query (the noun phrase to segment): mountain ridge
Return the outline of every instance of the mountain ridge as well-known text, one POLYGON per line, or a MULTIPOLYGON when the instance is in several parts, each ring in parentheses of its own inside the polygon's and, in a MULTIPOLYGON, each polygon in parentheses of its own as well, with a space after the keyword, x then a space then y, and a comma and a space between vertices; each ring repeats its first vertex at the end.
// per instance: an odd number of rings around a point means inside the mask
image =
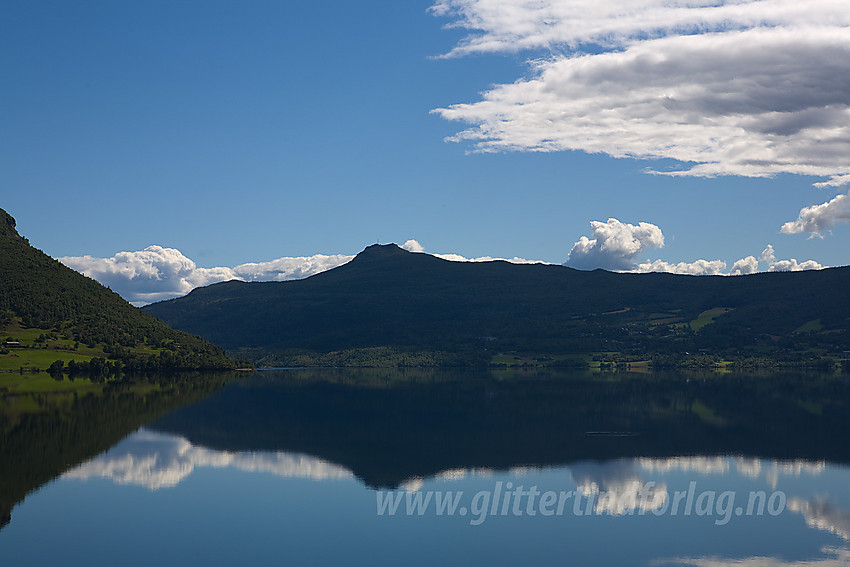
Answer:
POLYGON ((557 265, 492 262, 452 262, 422 253, 413 253, 392 245, 371 245, 346 264, 302 280, 282 282, 227 282, 196 289, 186 296, 146 306, 144 310, 179 328, 207 337, 233 352, 254 351, 254 360, 273 353, 313 352, 326 353, 356 349, 388 348, 404 352, 451 352, 478 363, 492 359, 493 352, 572 355, 614 351, 633 359, 711 350, 730 356, 778 356, 784 351, 817 350, 816 355, 838 356, 848 345, 850 300, 839 292, 850 284, 850 268, 833 268, 810 272, 780 272, 738 276, 692 276, 658 273, 637 274, 579 270, 557 265))

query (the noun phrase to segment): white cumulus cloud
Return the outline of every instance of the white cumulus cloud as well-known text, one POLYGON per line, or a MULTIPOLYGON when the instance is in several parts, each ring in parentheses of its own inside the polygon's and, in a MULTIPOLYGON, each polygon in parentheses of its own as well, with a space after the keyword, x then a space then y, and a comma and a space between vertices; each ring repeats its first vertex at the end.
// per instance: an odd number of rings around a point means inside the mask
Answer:
POLYGON ((837 196, 831 200, 821 204, 802 208, 797 219, 786 223, 781 228, 781 232, 787 234, 810 233, 810 238, 816 236, 822 237, 822 233, 839 223, 850 221, 850 193, 837 196))
POLYGON ((354 257, 347 255, 317 255, 306 257, 285 257, 267 262, 242 264, 235 267, 199 268, 195 262, 176 249, 153 245, 141 251, 120 252, 109 258, 86 256, 57 258, 64 264, 109 287, 134 304, 141 305, 184 295, 196 288, 214 283, 236 279, 246 281, 280 281, 304 278, 348 262, 354 257))
POLYGON ((130 301, 144 303, 186 294, 196 287, 219 281, 234 279, 234 273, 228 268, 198 268, 194 262, 176 249, 153 245, 141 251, 120 252, 109 258, 100 258, 91 256, 69 257, 57 258, 64 264, 108 286, 130 301))
POLYGON ((424 247, 417 240, 411 239, 406 241, 406 242, 400 247, 410 252, 419 253, 424 252, 424 247))
POLYGON ((818 270, 822 269, 824 266, 813 260, 808 260, 803 262, 799 262, 795 259, 783 260, 775 262, 770 266, 769 271, 795 271, 818 270))
POLYGON ((489 88, 478 102, 456 104, 434 110, 443 117, 470 125, 450 140, 472 142, 477 151, 549 151, 572 150, 636 158, 669 158, 680 162, 680 169, 655 173, 696 176, 735 175, 761 177, 784 173, 829 177, 828 185, 839 185, 850 180, 850 11, 843 0, 629 0, 438 0, 432 7, 433 14, 451 19, 449 27, 465 28, 469 33, 448 55, 529 51, 531 76, 489 88))
POLYGON ((634 259, 646 249, 664 247, 664 237, 660 228, 652 223, 641 222, 637 225, 624 223, 614 218, 609 218, 607 222, 591 221, 592 237, 583 236, 574 245, 569 254, 567 265, 579 269, 592 269, 599 268, 615 271, 631 271, 637 268, 634 259))
POLYGON ((573 245, 565 265, 579 269, 588 270, 600 268, 612 271, 645 273, 652 272, 661 272, 690 275, 744 275, 758 272, 761 264, 769 271, 797 271, 819 269, 825 267, 812 259, 800 263, 795 259, 777 260, 773 246, 768 244, 758 258, 751 255, 734 262, 731 269, 727 272, 727 263, 721 259, 711 260, 699 259, 694 261, 668 262, 660 259, 639 261, 639 257, 647 250, 664 246, 664 236, 659 226, 646 222, 641 222, 636 225, 625 223, 610 217, 607 222, 591 221, 592 237, 583 236, 573 245))
POLYGON ((283 257, 267 262, 241 264, 232 269, 237 278, 247 281, 284 281, 305 278, 349 262, 355 256, 340 254, 331 255, 317 254, 312 256, 298 257, 283 257))
POLYGON ((733 265, 728 275, 745 275, 755 273, 757 272, 759 267, 757 259, 752 255, 736 261, 733 265))
POLYGON ((772 272, 777 271, 793 271, 816 270, 824 268, 824 266, 813 260, 807 260, 803 262, 799 262, 793 258, 786 260, 777 260, 774 249, 772 245, 767 245, 760 256, 759 261, 767 264, 768 271, 772 272))
POLYGON ((661 260, 657 260, 638 264, 634 271, 641 272, 662 272, 678 274, 695 275, 723 275, 726 268, 726 262, 719 260, 707 261, 709 260, 700 259, 693 262, 687 262, 669 263, 661 260))

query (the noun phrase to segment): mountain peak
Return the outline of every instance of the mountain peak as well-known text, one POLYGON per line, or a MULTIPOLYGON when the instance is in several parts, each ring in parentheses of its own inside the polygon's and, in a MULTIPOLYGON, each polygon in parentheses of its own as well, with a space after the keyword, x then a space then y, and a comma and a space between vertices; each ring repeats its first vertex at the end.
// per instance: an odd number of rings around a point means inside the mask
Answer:
POLYGON ((402 256, 410 253, 393 243, 384 245, 378 244, 371 245, 366 248, 355 257, 358 259, 375 259, 402 256))

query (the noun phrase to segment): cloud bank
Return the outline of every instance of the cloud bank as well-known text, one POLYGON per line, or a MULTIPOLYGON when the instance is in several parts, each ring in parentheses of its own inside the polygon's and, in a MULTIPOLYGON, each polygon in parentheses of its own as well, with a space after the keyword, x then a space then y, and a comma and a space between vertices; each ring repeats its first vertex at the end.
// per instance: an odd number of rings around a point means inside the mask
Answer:
POLYGON ((530 62, 531 77, 489 88, 478 102, 459 104, 434 110, 443 118, 471 125, 450 139, 471 142, 476 150, 485 152, 509 150, 540 151, 576 150, 622 157, 678 160, 680 169, 655 173, 704 177, 727 175, 762 177, 785 173, 827 176, 826 186, 839 186, 850 181, 850 12, 842 0, 673 0, 533 0, 439 0, 430 8, 433 14, 450 19, 449 27, 462 28, 470 32, 446 57, 480 53, 495 53, 545 50, 545 57, 530 62))
POLYGON ((777 271, 792 271, 815 270, 822 269, 824 266, 813 260, 808 260, 803 262, 799 262, 795 259, 785 260, 776 260, 774 249, 772 245, 768 245, 760 256, 760 261, 767 263, 768 267, 768 271, 772 272, 777 271))
MULTIPOLYGON (((504 261, 517 264, 545 264, 547 263, 539 260, 530 260, 518 257, 508 258, 485 256, 470 258, 454 253, 442 254, 434 252, 433 256, 449 261, 460 262, 479 262, 504 261)), ((419 253, 424 253, 426 248, 416 240, 408 240, 400 247, 410 252, 419 253)))
POLYGON ((197 287, 235 279, 245 281, 281 281, 305 278, 343 264, 353 259, 352 255, 327 255, 319 254, 307 257, 283 257, 267 262, 247 263, 234 267, 199 268, 195 262, 176 249, 153 245, 141 251, 120 252, 110 258, 101 258, 89 256, 57 258, 64 264, 109 287, 134 304, 141 305, 185 295, 197 287))
POLYGON ((590 221, 592 237, 583 236, 573 245, 565 265, 578 269, 589 270, 599 268, 611 271, 628 272, 662 272, 692 275, 744 275, 758 272, 762 262, 767 271, 797 271, 819 269, 825 267, 812 259, 800 263, 795 259, 777 261, 773 245, 768 245, 757 258, 751 255, 736 261, 727 273, 727 262, 720 260, 707 260, 701 259, 691 262, 672 263, 661 260, 638 262, 637 258, 648 249, 664 247, 664 236, 659 226, 646 222, 641 222, 636 225, 625 223, 610 217, 607 222, 590 221))

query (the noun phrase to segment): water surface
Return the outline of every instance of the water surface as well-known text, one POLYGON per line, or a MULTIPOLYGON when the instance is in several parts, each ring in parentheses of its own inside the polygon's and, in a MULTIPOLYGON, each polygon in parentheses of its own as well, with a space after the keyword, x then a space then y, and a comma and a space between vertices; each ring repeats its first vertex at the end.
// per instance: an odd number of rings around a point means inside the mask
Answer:
POLYGON ((3 565, 353 564, 384 565, 552 564, 557 565, 847 565, 850 561, 850 448, 845 440, 850 422, 850 387, 844 377, 808 374, 726 376, 685 374, 635 376, 546 373, 494 373, 375 370, 284 370, 260 372, 248 379, 135 395, 126 389, 92 400, 70 400, 62 411, 6 418, 2 442, 2 501, 15 506, 0 536, 3 565))

